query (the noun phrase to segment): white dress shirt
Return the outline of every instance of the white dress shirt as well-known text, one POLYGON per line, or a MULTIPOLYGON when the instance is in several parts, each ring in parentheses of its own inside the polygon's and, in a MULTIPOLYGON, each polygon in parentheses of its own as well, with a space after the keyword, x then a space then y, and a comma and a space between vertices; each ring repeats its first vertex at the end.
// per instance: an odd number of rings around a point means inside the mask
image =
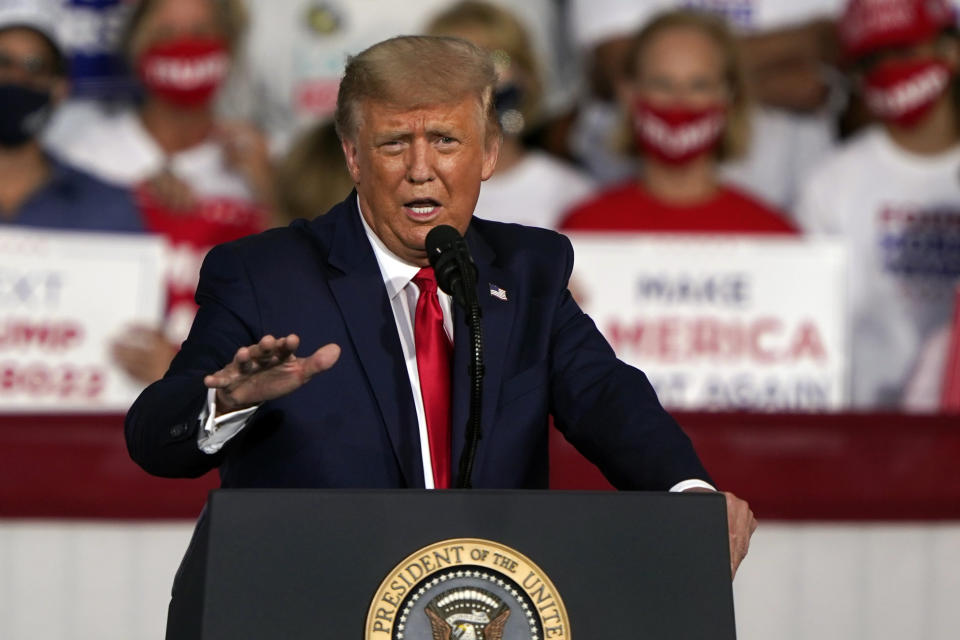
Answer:
MULTIPOLYGON (((421 267, 405 262, 390 251, 360 215, 364 230, 375 254, 383 279, 397 327, 418 421, 422 465, 425 488, 434 489, 433 474, 425 414, 416 358, 414 335, 414 319, 419 290, 412 280, 421 267)), ((203 427, 199 430, 198 445, 203 452, 212 454, 217 452, 245 426, 259 405, 216 417, 215 390, 211 389, 208 393, 207 404, 201 412, 200 420, 203 427)), ((449 339, 453 342, 453 322, 452 299, 448 294, 438 289, 438 295, 444 318, 444 329, 449 339)), ((697 487, 714 488, 700 479, 684 480, 670 489, 675 492, 697 487)))

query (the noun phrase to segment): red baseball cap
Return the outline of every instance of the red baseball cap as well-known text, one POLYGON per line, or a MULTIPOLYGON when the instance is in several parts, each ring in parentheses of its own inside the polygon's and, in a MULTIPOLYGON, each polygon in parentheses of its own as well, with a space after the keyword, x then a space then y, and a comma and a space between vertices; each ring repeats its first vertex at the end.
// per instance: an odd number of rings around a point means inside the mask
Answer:
POLYGON ((949 0, 849 0, 839 23, 839 33, 844 52, 848 58, 857 58, 886 47, 916 44, 933 37, 943 29, 955 24, 955 11, 949 0))

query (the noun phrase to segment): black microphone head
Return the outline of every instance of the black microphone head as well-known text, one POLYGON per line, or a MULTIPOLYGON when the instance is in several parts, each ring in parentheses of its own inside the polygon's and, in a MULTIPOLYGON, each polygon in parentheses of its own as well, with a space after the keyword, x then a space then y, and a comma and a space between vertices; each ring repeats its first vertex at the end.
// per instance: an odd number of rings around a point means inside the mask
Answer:
POLYGON ((456 229, 448 225, 438 225, 429 231, 425 240, 425 246, 430 264, 433 268, 438 285, 441 289, 465 305, 476 282, 476 270, 465 241, 456 229))
POLYGON ((460 274, 457 261, 458 245, 464 242, 458 231, 450 225, 438 225, 429 231, 425 240, 425 245, 430 263, 433 268, 439 288, 456 299, 461 296, 460 285, 460 274))
POLYGON ((428 233, 425 240, 425 246, 431 265, 435 268, 434 263, 443 252, 453 248, 455 244, 458 240, 462 240, 460 233, 453 227, 449 225, 439 225, 432 228, 428 233))

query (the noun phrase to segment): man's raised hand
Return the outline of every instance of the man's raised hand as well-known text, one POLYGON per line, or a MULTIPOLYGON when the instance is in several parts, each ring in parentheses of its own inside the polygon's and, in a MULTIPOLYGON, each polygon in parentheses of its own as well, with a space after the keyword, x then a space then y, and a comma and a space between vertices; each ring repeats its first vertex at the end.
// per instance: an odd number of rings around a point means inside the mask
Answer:
POLYGON ((287 394, 299 388, 315 375, 332 367, 340 356, 340 347, 333 343, 322 346, 310 356, 299 358, 294 355, 301 339, 295 334, 291 334, 285 337, 277 338, 271 335, 265 336, 256 344, 238 349, 232 361, 222 369, 203 378, 207 388, 216 389, 217 415, 246 408, 287 394))

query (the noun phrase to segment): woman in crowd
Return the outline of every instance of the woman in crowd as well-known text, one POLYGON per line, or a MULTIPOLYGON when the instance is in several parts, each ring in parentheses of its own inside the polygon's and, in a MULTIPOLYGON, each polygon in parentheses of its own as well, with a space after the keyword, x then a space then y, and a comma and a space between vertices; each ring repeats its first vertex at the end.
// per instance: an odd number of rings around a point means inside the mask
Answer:
MULTIPOLYGON (((814 172, 802 191, 796 220, 807 230, 840 238, 848 248, 850 310, 852 325, 852 401, 855 408, 872 409, 904 407, 904 392, 910 386, 910 396, 933 398, 928 409, 935 409, 937 391, 923 392, 920 380, 911 384, 923 346, 932 334, 950 321, 955 286, 960 278, 960 142, 958 76, 960 46, 953 8, 948 0, 853 0, 848 4, 839 24, 841 41, 864 102, 878 121, 849 141, 814 172)), ((938 376, 923 375, 924 380, 936 385, 938 376)), ((922 408, 916 401, 908 403, 913 410, 922 408)))
POLYGON ((688 0, 663 0, 640 2, 633 0, 569 0, 569 29, 589 71, 585 92, 569 133, 570 153, 605 185, 616 184, 636 174, 636 161, 615 141, 620 117, 615 91, 623 71, 623 60, 638 29, 662 11, 692 7, 725 17, 736 39, 743 74, 752 100, 749 121, 751 145, 742 157, 723 163, 721 170, 724 180, 786 212, 793 206, 800 183, 821 157, 834 146, 834 121, 845 95, 837 74, 830 71, 834 54, 832 22, 824 19, 841 10, 823 2, 786 2, 782 0, 751 0, 747 2, 692 2, 688 0))
POLYGON ((139 107, 111 116, 66 139, 60 151, 73 162, 108 181, 134 188, 148 230, 166 235, 170 245, 168 271, 168 310, 165 329, 137 326, 118 341, 114 352, 118 360, 132 376, 146 383, 161 377, 189 327, 196 309, 193 299, 201 261, 210 246, 261 230, 274 202, 273 178, 264 139, 248 124, 218 122, 213 111, 213 99, 226 77, 244 25, 244 14, 238 0, 142 0, 133 11, 124 39, 124 50, 143 87, 143 100, 139 107))
POLYGON ((616 230, 731 233, 796 233, 780 213, 734 188, 721 183, 718 171, 719 162, 741 156, 748 145, 748 102, 732 36, 721 19, 698 12, 680 11, 660 15, 645 26, 633 40, 626 56, 625 82, 618 90, 621 105, 628 115, 630 133, 641 161, 638 174, 630 182, 610 189, 575 208, 563 222, 563 230, 616 230))
POLYGON ((517 18, 507 10, 484 2, 466 1, 457 4, 434 18, 427 30, 429 34, 459 37, 469 40, 492 53, 499 78, 494 99, 503 134, 503 143, 495 173, 482 187, 474 214, 482 218, 555 229, 563 214, 570 206, 588 196, 593 190, 593 182, 581 172, 543 152, 527 150, 522 137, 540 117, 542 94, 541 76, 527 33, 517 18))

